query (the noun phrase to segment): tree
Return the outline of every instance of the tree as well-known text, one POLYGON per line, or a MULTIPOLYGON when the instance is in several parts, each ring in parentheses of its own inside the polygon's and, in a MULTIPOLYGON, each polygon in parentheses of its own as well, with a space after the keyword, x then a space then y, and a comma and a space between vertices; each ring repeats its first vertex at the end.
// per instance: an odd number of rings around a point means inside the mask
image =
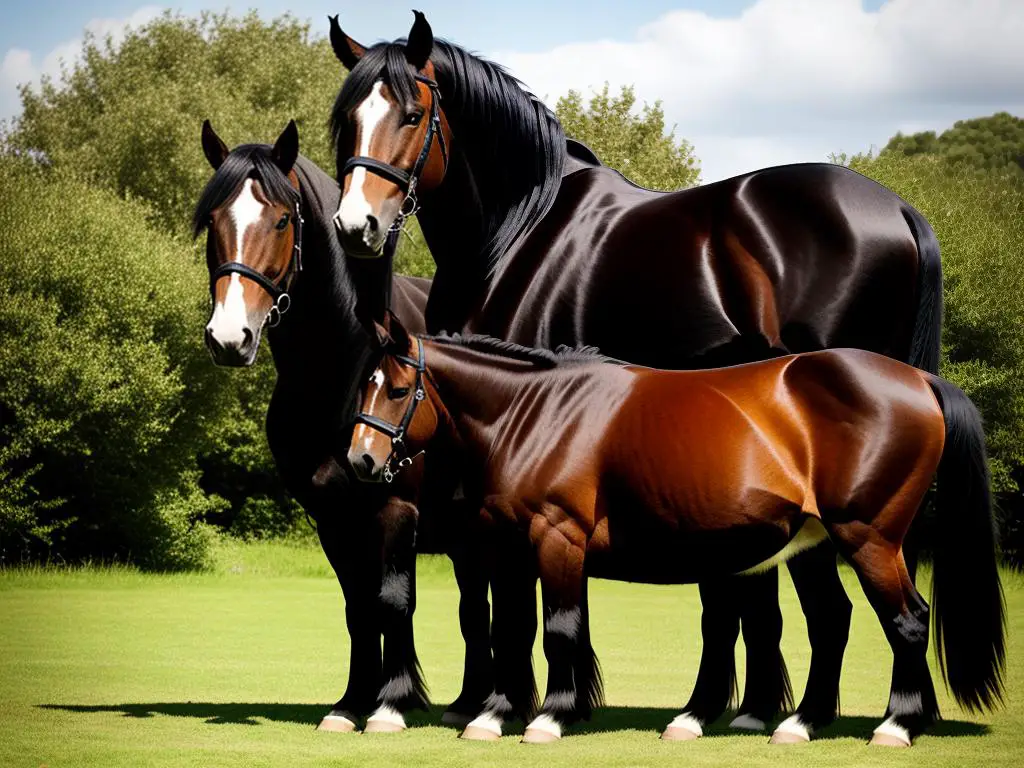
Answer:
POLYGON ((933 153, 906 154, 888 151, 875 158, 862 156, 852 159, 851 166, 898 193, 925 215, 935 230, 942 249, 945 307, 941 374, 961 387, 977 405, 984 416, 994 487, 1002 496, 1004 547, 1015 562, 1024 563, 1024 511, 1021 487, 1024 482, 1024 301, 1024 259, 1024 178, 1014 169, 986 170, 963 164, 950 164, 942 155, 933 153))
POLYGON ((938 156, 951 163, 963 163, 976 168, 999 170, 1021 170, 1020 160, 1024 155, 1024 120, 1004 111, 988 117, 957 121, 954 126, 937 136, 935 132, 929 131, 906 135, 899 133, 892 137, 882 152, 909 155, 927 154, 938 156))
POLYGON ((664 115, 660 101, 652 105, 645 105, 639 115, 633 114, 636 99, 633 87, 624 86, 617 97, 611 97, 607 83, 594 95, 585 109, 580 91, 571 91, 556 104, 556 114, 568 136, 584 142, 594 150, 603 163, 618 170, 634 182, 650 189, 673 190, 699 184, 700 166, 690 143, 683 139, 676 139, 674 132, 665 133, 664 115))

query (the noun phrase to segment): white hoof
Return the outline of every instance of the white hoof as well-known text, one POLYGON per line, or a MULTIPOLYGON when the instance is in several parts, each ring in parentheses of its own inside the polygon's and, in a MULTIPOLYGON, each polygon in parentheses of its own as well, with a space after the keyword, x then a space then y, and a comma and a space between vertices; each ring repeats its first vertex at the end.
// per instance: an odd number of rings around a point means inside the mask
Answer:
POLYGON ((356 731, 357 725, 346 717, 340 715, 328 714, 323 717, 320 723, 317 727, 317 730, 321 731, 343 733, 350 733, 356 731))
POLYGON ((501 718, 494 714, 490 713, 484 713, 472 720, 465 728, 460 738, 468 740, 487 741, 491 741, 499 739, 502 734, 502 728, 503 722, 501 718))
POLYGON ((730 728, 746 731, 757 732, 761 732, 765 730, 765 722, 749 714, 742 714, 733 719, 729 725, 730 728))
POLYGON ((394 733, 406 730, 406 723, 402 714, 390 706, 385 705, 380 707, 368 718, 364 732, 367 733, 394 733))
POLYGON ((911 746, 911 738, 909 733, 906 729, 895 722, 892 717, 889 717, 879 726, 874 731, 873 737, 870 744, 880 746, 907 747, 911 746))
POLYGON ((661 739, 666 740, 688 741, 698 739, 703 735, 702 723, 688 713, 682 713, 674 718, 661 735, 661 739))
POLYGON ((771 738, 770 743, 775 744, 789 744, 806 743, 810 741, 811 735, 811 729, 801 721, 799 715, 792 715, 777 726, 771 738))
POLYGON ((560 724, 550 716, 546 714, 541 714, 532 721, 527 727, 524 732, 523 743, 550 743, 559 740, 562 735, 562 729, 560 724))

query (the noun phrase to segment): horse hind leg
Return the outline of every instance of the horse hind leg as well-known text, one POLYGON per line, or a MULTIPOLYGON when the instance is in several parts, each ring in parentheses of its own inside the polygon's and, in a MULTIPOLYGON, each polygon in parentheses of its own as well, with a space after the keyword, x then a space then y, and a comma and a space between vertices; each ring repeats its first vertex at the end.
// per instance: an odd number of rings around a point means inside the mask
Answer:
POLYGON ((874 529, 865 530, 862 524, 850 523, 831 527, 830 532, 840 551, 853 565, 869 602, 877 614, 893 653, 892 677, 889 700, 884 721, 875 731, 871 743, 876 745, 908 747, 914 738, 938 718, 939 710, 926 658, 929 626, 929 612, 927 604, 914 587, 899 546, 882 538, 874 529))
POLYGON ((778 597, 778 568, 773 568, 766 572, 744 577, 735 577, 740 583, 740 605, 741 629, 746 650, 746 676, 743 696, 736 716, 730 724, 731 728, 747 731, 761 732, 779 710, 791 706, 792 694, 788 673, 781 650, 782 628, 783 623, 778 597))

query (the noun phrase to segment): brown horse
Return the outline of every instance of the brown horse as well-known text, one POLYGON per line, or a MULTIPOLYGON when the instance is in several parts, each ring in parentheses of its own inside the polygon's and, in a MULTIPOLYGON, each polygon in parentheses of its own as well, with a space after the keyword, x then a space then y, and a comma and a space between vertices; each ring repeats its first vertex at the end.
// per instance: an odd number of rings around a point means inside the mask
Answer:
MULTIPOLYGON (((885 718, 872 743, 906 746, 939 715, 926 658, 930 609, 913 584, 903 558, 902 542, 936 472, 939 539, 934 565, 933 600, 940 665, 956 699, 969 709, 992 708, 1001 698, 1004 645, 1004 611, 996 558, 983 432, 977 411, 960 389, 940 378, 878 354, 848 349, 806 353, 728 368, 679 372, 615 364, 591 350, 540 351, 480 336, 410 337, 393 317, 379 332, 386 353, 367 386, 348 458, 364 479, 391 478, 423 451, 458 451, 492 537, 496 688, 488 707, 467 729, 467 737, 500 736, 503 718, 530 708, 518 679, 530 656, 535 628, 532 573, 539 574, 543 593, 544 647, 550 670, 546 698, 523 740, 550 741, 587 710, 595 677, 586 634, 585 584, 588 576, 654 583, 679 583, 770 568, 828 538, 854 569, 894 653, 892 686, 885 718)), ((803 741, 810 736, 798 713, 777 731, 803 741)), ((666 732, 689 726, 677 718, 666 732)))
MULTIPOLYGON (((884 354, 932 372, 937 372, 942 295, 938 242, 924 217, 898 195, 847 168, 823 163, 764 169, 713 184, 668 193, 639 188, 565 136, 555 115, 499 66, 435 37, 420 13, 405 40, 364 47, 345 35, 333 18, 330 37, 338 58, 349 70, 332 112, 337 171, 343 190, 335 221, 347 252, 370 258, 379 252, 387 234, 414 210, 437 267, 426 311, 428 332, 483 333, 532 347, 588 344, 632 363, 669 369, 710 368, 825 348, 854 347, 884 354)), ((702 661, 688 706, 694 736, 724 711, 735 688, 735 645, 742 627, 747 660, 745 687, 733 725, 758 730, 792 699, 781 653, 782 618, 777 595, 777 568, 756 577, 702 581, 702 661)), ((816 548, 786 563, 794 579, 805 584, 800 594, 813 656, 807 696, 797 708, 813 729, 836 717, 842 660, 852 612, 830 549, 816 548)), ((464 614, 487 615, 486 596, 462 592, 464 614)), ((907 547, 908 566, 913 573, 913 551, 907 547)), ((472 636, 488 634, 486 624, 472 636)))

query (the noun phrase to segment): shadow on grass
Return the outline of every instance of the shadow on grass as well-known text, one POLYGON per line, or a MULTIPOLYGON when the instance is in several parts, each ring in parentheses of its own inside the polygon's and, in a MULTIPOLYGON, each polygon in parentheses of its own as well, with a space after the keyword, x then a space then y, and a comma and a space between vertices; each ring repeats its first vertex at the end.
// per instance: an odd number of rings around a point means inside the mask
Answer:
MULTIPOLYGON (((261 720, 315 726, 330 709, 328 705, 317 704, 180 702, 176 703, 133 703, 102 705, 42 704, 38 708, 76 713, 120 713, 127 717, 144 718, 160 715, 201 719, 208 724, 228 724, 259 725, 261 720)), ((570 729, 570 733, 582 734, 631 730, 660 732, 679 713, 676 709, 609 706, 596 710, 590 721, 576 724, 570 729)), ((869 739, 880 718, 860 716, 848 716, 823 729, 815 736, 815 740, 846 738, 869 739)), ((983 724, 944 719, 928 730, 927 735, 934 737, 980 736, 989 733, 990 727, 983 724)), ((415 711, 406 714, 409 727, 430 726, 448 727, 455 731, 462 730, 455 726, 442 726, 441 719, 445 706, 432 705, 428 711, 415 711)), ((728 724, 732 718, 731 712, 705 729, 706 738, 742 735, 743 732, 729 729, 728 724)), ((508 734, 522 733, 523 723, 517 723, 506 729, 508 734)), ((761 734, 750 734, 750 738, 768 738, 768 732, 761 734)))

